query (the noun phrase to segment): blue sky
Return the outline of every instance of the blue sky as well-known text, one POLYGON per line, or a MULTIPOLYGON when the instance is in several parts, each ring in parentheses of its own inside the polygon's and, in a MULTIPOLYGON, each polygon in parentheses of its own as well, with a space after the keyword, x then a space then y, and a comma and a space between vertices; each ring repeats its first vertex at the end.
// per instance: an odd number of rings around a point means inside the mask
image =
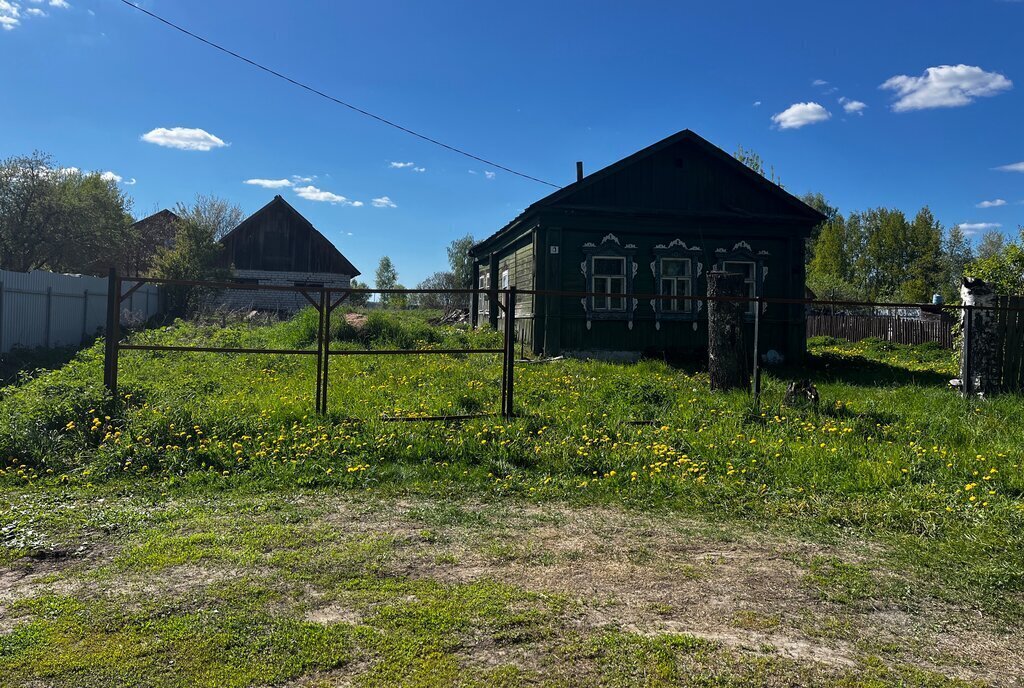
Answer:
MULTIPOLYGON (((998 168, 1024 162, 1024 3, 1001 0, 909 0, 878 2, 533 2, 405 2, 146 0, 141 5, 254 59, 368 110, 509 167, 561 184, 572 182, 579 158, 591 172, 680 129, 691 128, 730 153, 740 145, 758 152, 792 192, 820 191, 844 212, 876 206, 899 207, 911 214, 927 203, 943 224, 998 225, 1011 235, 1024 220, 1024 172, 998 168)), ((381 254, 391 255, 407 287, 446 265, 446 243, 466 233, 485 237, 551 189, 445 151, 292 87, 178 34, 115 0, 0 0, 0 157, 46 150, 62 165, 116 173, 140 216, 203 192, 228 197, 250 213, 281 192, 369 276, 381 254), (246 180, 282 180, 278 189, 246 184, 246 180)))

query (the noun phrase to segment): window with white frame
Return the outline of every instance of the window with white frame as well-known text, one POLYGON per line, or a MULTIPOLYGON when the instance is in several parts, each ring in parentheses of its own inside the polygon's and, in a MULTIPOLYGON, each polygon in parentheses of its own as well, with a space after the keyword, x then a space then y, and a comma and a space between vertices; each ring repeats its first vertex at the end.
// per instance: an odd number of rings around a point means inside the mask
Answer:
POLYGON ((509 289, 510 285, 509 271, 506 267, 501 273, 501 280, 500 284, 502 289, 509 289))
POLYGON ((592 297, 593 311, 598 312, 622 312, 626 310, 626 258, 619 256, 593 256, 592 261, 591 289, 596 295, 592 297))
MULTIPOLYGON (((756 298, 757 294, 756 280, 757 272, 757 266, 755 262, 749 261, 732 260, 723 262, 723 271, 730 273, 738 273, 742 275, 745 284, 747 296, 751 299, 756 298)), ((756 310, 756 303, 752 300, 746 304, 746 312, 750 315, 754 314, 756 310)))
MULTIPOLYGON (((690 258, 662 257, 660 261, 660 294, 664 296, 692 296, 692 264, 690 258)), ((687 299, 661 299, 659 308, 665 313, 691 313, 693 301, 687 299)))
MULTIPOLYGON (((490 299, 489 294, 483 293, 477 293, 478 307, 478 313, 483 316, 489 315, 490 307, 490 299)), ((478 289, 482 290, 486 290, 490 289, 490 276, 489 272, 481 271, 478 277, 478 289)))

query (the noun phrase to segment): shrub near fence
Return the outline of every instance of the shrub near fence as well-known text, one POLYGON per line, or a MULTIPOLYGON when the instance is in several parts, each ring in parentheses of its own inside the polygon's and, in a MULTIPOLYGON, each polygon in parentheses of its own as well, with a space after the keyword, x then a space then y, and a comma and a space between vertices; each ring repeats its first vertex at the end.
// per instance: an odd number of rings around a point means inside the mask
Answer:
MULTIPOLYGON (((108 281, 103 278, 38 271, 23 273, 0 269, 0 353, 7 353, 14 347, 42 347, 47 348, 78 345, 92 336, 104 325, 106 318, 108 281)), ((160 301, 157 289, 154 285, 146 285, 126 298, 122 306, 122 319, 144 321, 159 312, 160 301)))
POLYGON ((946 318, 927 320, 894 316, 838 314, 813 314, 807 316, 807 336, 829 336, 854 342, 869 338, 874 338, 901 344, 919 344, 935 342, 946 348, 953 348, 952 322, 946 318))

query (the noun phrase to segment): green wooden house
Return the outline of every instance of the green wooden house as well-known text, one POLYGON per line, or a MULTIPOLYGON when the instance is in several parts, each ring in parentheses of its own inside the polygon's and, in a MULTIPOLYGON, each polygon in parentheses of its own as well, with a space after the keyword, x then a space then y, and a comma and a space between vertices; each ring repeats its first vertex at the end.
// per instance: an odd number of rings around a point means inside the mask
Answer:
MULTIPOLYGON (((631 355, 660 352, 676 355, 707 349, 707 305, 701 301, 633 299, 628 294, 706 295, 706 272, 715 269, 743 273, 751 296, 804 299, 805 285, 805 241, 823 215, 690 130, 684 130, 584 178, 578 164, 577 181, 534 203, 504 227, 471 249, 476 284, 492 293, 472 300, 473 324, 503 326, 496 290, 514 286, 518 289, 601 293, 590 298, 519 295, 515 323, 519 340, 536 354, 631 355)), ((804 306, 767 303, 761 315, 761 351, 774 349, 790 360, 800 360, 806 347, 804 306)), ((751 323, 756 306, 749 309, 751 323)))

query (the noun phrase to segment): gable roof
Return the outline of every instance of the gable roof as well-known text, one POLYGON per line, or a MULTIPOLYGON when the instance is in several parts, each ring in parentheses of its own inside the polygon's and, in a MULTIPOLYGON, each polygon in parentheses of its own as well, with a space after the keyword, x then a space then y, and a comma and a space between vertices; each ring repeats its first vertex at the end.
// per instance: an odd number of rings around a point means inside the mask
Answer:
MULTIPOLYGON (((530 205, 515 218, 495 233, 473 246, 468 253, 472 256, 489 244, 516 228, 539 210, 557 205, 571 196, 629 168, 680 142, 688 142, 694 145, 700 152, 721 163, 729 170, 776 199, 785 207, 792 211, 792 215, 786 215, 787 219, 801 221, 809 225, 815 225, 825 220, 825 216, 796 197, 689 129, 685 129, 634 153, 548 195, 530 205)), ((725 215, 732 215, 738 218, 754 216, 740 210, 730 209, 725 215)))
POLYGON ((337 249, 331 241, 318 230, 300 213, 280 195, 276 195, 272 200, 244 220, 237 226, 220 239, 221 244, 228 244, 251 227, 259 222, 261 215, 278 210, 282 210, 286 213, 291 215, 300 226, 310 232, 323 249, 329 252, 333 259, 337 261, 339 273, 355 277, 362 273, 337 249))
POLYGON ((140 219, 133 223, 133 226, 144 226, 156 223, 164 224, 176 221, 180 219, 178 215, 172 211, 166 208, 140 219))

